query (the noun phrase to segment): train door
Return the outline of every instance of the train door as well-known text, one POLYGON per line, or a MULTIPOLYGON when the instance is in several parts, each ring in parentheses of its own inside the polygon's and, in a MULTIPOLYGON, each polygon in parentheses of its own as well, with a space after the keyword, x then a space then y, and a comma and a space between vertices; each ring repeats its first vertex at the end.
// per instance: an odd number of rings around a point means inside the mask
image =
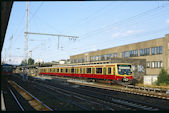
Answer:
POLYGON ((82 68, 80 68, 79 76, 80 80, 82 76, 81 77, 82 73, 82 68))
POLYGON ((106 75, 106 69, 107 68, 103 67, 103 75, 106 75))
POLYGON ((116 71, 114 66, 113 69, 113 75, 115 75, 115 71, 116 71))
POLYGON ((103 72, 104 80, 106 80, 106 67, 103 67, 103 72))

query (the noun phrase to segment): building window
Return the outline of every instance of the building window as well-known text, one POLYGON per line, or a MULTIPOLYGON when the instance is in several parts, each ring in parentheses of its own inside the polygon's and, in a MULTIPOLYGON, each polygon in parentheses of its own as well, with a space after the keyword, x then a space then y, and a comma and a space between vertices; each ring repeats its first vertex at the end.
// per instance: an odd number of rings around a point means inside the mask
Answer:
POLYGON ((152 68, 161 68, 163 65, 162 61, 153 61, 152 64, 152 68))
POLYGON ((100 60, 99 59, 99 56, 96 56, 96 61, 100 60))
POLYGON ((113 58, 117 58, 117 53, 113 53, 113 58))
POLYGON ((100 59, 101 61, 105 60, 105 59, 104 55, 99 56, 102 57, 100 59))
POLYGON ((159 54, 162 54, 162 46, 160 46, 159 49, 159 54))
POLYGON ((145 67, 150 68, 151 67, 150 64, 150 62, 147 62, 147 66, 145 67))
POLYGON ((154 68, 158 68, 158 62, 156 60, 154 63, 154 68))
POLYGON ((150 48, 146 48, 144 49, 140 49, 140 56, 145 56, 150 54, 150 48))
POLYGON ((152 62, 152 68, 154 68, 154 62, 152 62))
POLYGON ((134 57, 138 56, 138 50, 130 50, 132 51, 127 51, 120 53, 122 54, 122 58, 130 57, 134 57))
POLYGON ((160 47, 152 47, 152 55, 161 54, 162 54, 162 46, 158 46, 160 47))
POLYGON ((124 52, 120 53, 122 54, 122 58, 125 58, 125 56, 124 52))
POLYGON ((106 55, 106 60, 107 60, 111 59, 112 55, 113 54, 106 54, 105 57, 106 55))

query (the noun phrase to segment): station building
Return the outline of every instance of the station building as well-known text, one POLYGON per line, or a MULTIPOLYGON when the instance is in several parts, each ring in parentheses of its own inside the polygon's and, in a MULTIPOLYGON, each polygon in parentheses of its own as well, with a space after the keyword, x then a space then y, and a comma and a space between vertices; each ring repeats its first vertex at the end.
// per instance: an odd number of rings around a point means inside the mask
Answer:
POLYGON ((166 34, 165 37, 160 38, 146 41, 131 44, 115 47, 106 49, 84 53, 76 55, 70 56, 70 59, 71 63, 80 63, 89 62, 104 61, 109 60, 113 58, 125 58, 142 59, 146 59, 146 68, 145 81, 144 79, 145 84, 150 84, 154 81, 157 80, 157 76, 159 75, 161 68, 162 68, 166 69, 169 74, 169 34, 166 34))

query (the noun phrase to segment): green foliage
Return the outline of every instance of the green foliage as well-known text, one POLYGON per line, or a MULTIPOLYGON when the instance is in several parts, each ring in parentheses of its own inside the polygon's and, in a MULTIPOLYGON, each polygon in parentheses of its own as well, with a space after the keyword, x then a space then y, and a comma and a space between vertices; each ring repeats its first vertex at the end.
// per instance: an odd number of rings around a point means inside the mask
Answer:
POLYGON ((33 65, 34 63, 34 59, 30 58, 28 60, 28 65, 33 65))
POLYGON ((169 85, 169 75, 166 70, 162 68, 158 77, 157 84, 158 85, 169 85))
POLYGON ((28 60, 28 64, 27 61, 25 60, 23 60, 20 65, 22 66, 26 66, 27 64, 29 65, 33 65, 34 63, 34 59, 30 58, 28 60))
POLYGON ((26 60, 22 60, 21 64, 19 65, 23 66, 27 65, 27 61, 26 60))

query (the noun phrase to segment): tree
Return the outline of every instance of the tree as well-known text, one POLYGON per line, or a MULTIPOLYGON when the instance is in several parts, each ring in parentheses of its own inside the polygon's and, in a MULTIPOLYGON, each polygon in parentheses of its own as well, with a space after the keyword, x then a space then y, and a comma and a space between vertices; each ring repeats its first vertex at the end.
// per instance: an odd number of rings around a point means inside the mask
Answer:
POLYGON ((30 58, 28 60, 28 65, 33 65, 34 63, 34 59, 30 58))
POLYGON ((26 60, 22 60, 21 64, 19 65, 23 66, 27 65, 27 61, 26 60))
POLYGON ((166 70, 162 68, 158 77, 157 84, 158 85, 162 84, 169 85, 169 75, 166 70))

